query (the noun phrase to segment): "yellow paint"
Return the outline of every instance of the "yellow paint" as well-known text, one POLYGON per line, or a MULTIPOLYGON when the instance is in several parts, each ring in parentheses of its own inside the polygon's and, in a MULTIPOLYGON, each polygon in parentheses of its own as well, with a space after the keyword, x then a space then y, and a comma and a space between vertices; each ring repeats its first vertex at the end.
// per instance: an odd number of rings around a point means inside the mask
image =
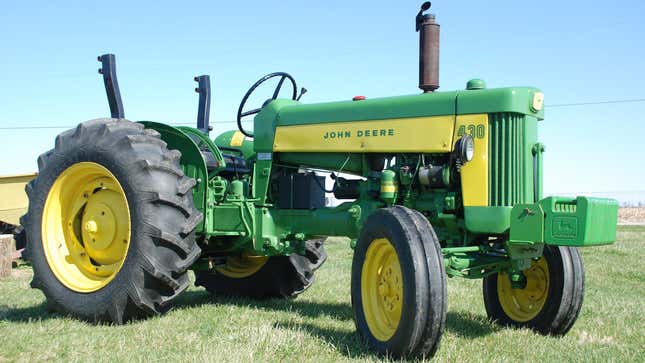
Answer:
POLYGON ((366 252, 361 274, 361 296, 363 310, 368 327, 373 336, 380 341, 386 342, 394 335, 399 325, 403 303, 403 285, 401 268, 397 253, 390 241, 386 238, 380 238, 372 241, 366 252))
POLYGON ((498 275, 497 288, 497 293, 501 307, 508 317, 517 322, 525 322, 534 318, 540 313, 544 306, 548 296, 549 286, 549 269, 545 258, 541 257, 537 262, 533 261, 529 269, 524 271, 526 278, 526 286, 522 289, 512 289, 509 277, 505 272, 498 275))
POLYGON ((325 123, 306 125, 282 126, 277 127, 273 148, 277 152, 423 152, 430 153, 451 151, 452 139, 455 116, 436 116, 412 118, 325 123))
POLYGON ((19 218, 26 213, 28 206, 28 199, 25 190, 25 185, 37 175, 33 173, 31 174, 4 176, 0 176, 0 221, 14 225, 19 225, 19 218))
POLYGON ((215 268, 217 272, 225 276, 232 278, 243 278, 248 277, 256 273, 265 265, 269 258, 266 256, 261 256, 244 255, 240 256, 231 256, 226 259, 226 264, 223 266, 215 268))
POLYGON ((395 193, 397 188, 396 187, 395 185, 381 185, 380 188, 380 192, 383 193, 395 193))
POLYGON ((130 243, 131 228, 130 213, 125 193, 116 177, 105 166, 92 162, 81 162, 71 166, 60 174, 48 192, 42 216, 42 244, 48 264, 55 277, 66 287, 77 292, 88 293, 100 290, 116 277, 126 258, 130 243))
POLYGON ((488 206, 488 145, 489 135, 488 116, 484 114, 476 115, 461 115, 457 116, 454 132, 453 145, 461 137, 460 130, 472 136, 474 140, 474 155, 472 160, 464 165, 461 170, 461 179, 463 199, 464 206, 488 206))
POLYGON ((235 147, 239 147, 243 144, 245 137, 243 133, 239 131, 235 131, 232 137, 230 142, 230 146, 235 147))

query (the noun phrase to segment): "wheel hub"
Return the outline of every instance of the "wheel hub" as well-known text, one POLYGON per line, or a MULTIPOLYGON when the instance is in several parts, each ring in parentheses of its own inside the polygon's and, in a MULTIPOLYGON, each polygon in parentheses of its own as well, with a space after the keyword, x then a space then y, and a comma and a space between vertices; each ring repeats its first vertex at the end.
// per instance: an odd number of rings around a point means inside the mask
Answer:
POLYGON ((400 276, 397 275, 394 268, 392 266, 388 266, 385 270, 380 279, 380 283, 378 287, 378 292, 382 299, 383 306, 390 312, 394 311, 396 304, 400 300, 400 296, 398 292, 400 289, 400 276))
POLYGON ((44 208, 42 222, 42 240, 48 264, 59 281, 72 290, 79 292, 93 292, 107 285, 116 275, 125 261, 130 241, 130 215, 125 193, 115 176, 106 168, 99 164, 91 162, 82 162, 73 165, 60 174, 50 189, 44 208))
POLYGON ((526 284, 524 288, 512 288, 508 274, 504 273, 499 273, 497 282, 499 301, 505 313, 513 320, 519 322, 525 322, 535 318, 540 313, 546 302, 548 296, 549 286, 549 275, 548 264, 543 256, 537 261, 533 262, 530 268, 524 271, 526 279, 526 284))
POLYGON ((120 195, 116 192, 108 189, 101 189, 88 197, 82 217, 82 221, 83 229, 81 233, 83 244, 86 251, 92 259, 102 265, 110 265, 118 262, 124 251, 124 244, 122 241, 126 239, 120 227, 123 223, 127 223, 120 214, 113 211, 113 208, 119 204, 120 195))

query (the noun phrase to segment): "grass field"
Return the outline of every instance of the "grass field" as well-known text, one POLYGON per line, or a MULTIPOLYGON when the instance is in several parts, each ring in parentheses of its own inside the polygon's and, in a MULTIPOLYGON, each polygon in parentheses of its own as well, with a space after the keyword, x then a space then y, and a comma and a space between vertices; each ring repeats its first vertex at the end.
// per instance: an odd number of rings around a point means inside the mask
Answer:
MULTIPOLYGON (((335 239, 327 244, 329 259, 317 273, 315 285, 294 301, 272 300, 262 302, 213 298, 201 289, 192 288, 180 297, 177 307, 167 315, 122 326, 97 326, 47 312, 41 292, 28 288, 31 274, 28 269, 17 270, 12 278, 0 279, 0 361, 148 361, 152 360, 175 361, 380 361, 360 342, 355 333, 350 302, 350 278, 351 252, 345 239, 335 239)), ((645 274, 642 269, 645 256, 645 227, 620 227, 617 244, 611 246, 583 249, 587 278, 585 301, 580 318, 568 335, 562 338, 540 336, 529 331, 502 328, 487 322, 481 294, 481 281, 449 280, 449 308, 446 327, 441 346, 436 356, 436 361, 537 361, 541 362, 572 361, 605 361, 628 362, 645 361, 645 274)))

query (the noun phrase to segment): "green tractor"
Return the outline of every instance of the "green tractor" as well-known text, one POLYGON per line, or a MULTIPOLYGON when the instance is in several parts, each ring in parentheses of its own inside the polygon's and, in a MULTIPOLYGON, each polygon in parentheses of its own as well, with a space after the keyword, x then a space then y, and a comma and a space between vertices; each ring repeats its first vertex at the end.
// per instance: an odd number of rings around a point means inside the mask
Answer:
POLYGON ((560 335, 569 331, 580 313, 584 290, 584 267, 578 247, 609 244, 615 241, 618 203, 612 199, 542 197, 542 165, 544 146, 538 141, 537 128, 544 115, 543 94, 535 88, 487 88, 482 80, 470 80, 465 90, 438 93, 439 28, 426 2, 415 18, 420 38, 420 94, 376 99, 359 98, 331 103, 301 104, 295 80, 287 73, 271 73, 252 85, 238 109, 238 129, 210 139, 208 119, 210 95, 209 76, 198 76, 200 100, 197 128, 172 126, 158 122, 125 120, 112 55, 100 56, 112 118, 87 121, 57 136, 54 148, 38 157, 39 176, 26 186, 30 208, 23 218, 34 275, 32 286, 43 291, 53 309, 82 319, 120 323, 165 312, 189 284, 188 270, 193 270, 198 284, 213 294, 258 298, 292 298, 306 290, 313 282, 315 270, 325 261, 324 237, 348 236, 352 250, 351 298, 357 332, 376 352, 394 357, 433 356, 445 326, 448 276, 482 280, 487 317, 504 325, 529 328, 543 334, 560 335), (247 109, 247 101, 256 88, 269 79, 279 80, 271 98, 260 107, 247 109), (253 131, 244 128, 243 118, 253 115, 253 131), (333 195, 343 202, 332 207, 325 197, 333 195), (285 83, 292 88, 286 98, 279 97, 285 83), (333 186, 326 184, 330 172, 333 186))

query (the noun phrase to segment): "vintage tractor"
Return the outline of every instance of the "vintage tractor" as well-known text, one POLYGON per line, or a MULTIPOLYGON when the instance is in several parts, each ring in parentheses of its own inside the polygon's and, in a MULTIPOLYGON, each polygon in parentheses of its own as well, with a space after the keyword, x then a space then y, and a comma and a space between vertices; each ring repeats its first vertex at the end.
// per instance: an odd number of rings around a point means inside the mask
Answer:
POLYGON ((616 234, 617 202, 609 199, 542 197, 543 147, 536 134, 544 114, 543 95, 538 89, 522 87, 487 89, 483 80, 470 80, 465 90, 438 93, 439 28, 425 3, 415 19, 420 36, 420 94, 374 99, 356 97, 352 100, 307 105, 300 102, 295 80, 288 73, 271 73, 254 84, 243 98, 237 114, 238 129, 210 139, 208 119, 210 95, 208 76, 198 76, 200 100, 198 127, 175 127, 158 122, 125 120, 111 54, 99 57, 113 118, 87 121, 57 136, 54 148, 38 157, 39 175, 26 189, 31 204, 24 220, 34 275, 32 286, 42 290, 53 308, 81 319, 119 323, 167 311, 176 297, 189 286, 188 270, 194 270, 197 284, 214 294, 262 298, 292 298, 311 286, 314 272, 327 258, 323 245, 324 236, 349 236, 354 251, 351 275, 351 298, 357 331, 375 351, 395 357, 433 355, 439 344, 446 316, 446 277, 481 279, 487 316, 501 324, 533 329, 542 334, 564 335, 575 322, 583 302, 584 270, 578 247, 613 243, 616 234), (256 88, 269 79, 279 80, 272 96, 258 108, 247 110, 247 101, 256 88), (244 128, 243 118, 254 115, 253 131, 244 128), (346 201, 336 206, 326 206, 326 196, 346 201), (285 83, 292 88, 285 99, 278 96, 285 83), (332 173, 333 187, 326 186, 326 173, 332 173))

